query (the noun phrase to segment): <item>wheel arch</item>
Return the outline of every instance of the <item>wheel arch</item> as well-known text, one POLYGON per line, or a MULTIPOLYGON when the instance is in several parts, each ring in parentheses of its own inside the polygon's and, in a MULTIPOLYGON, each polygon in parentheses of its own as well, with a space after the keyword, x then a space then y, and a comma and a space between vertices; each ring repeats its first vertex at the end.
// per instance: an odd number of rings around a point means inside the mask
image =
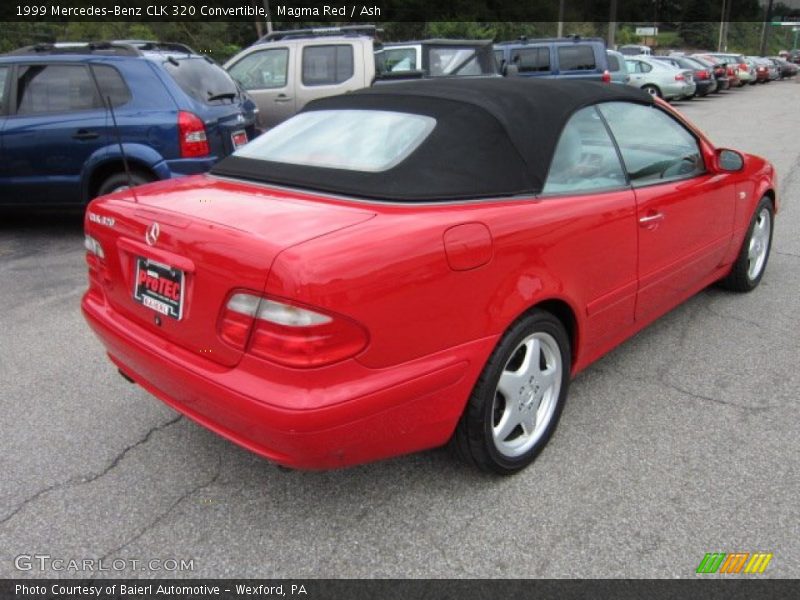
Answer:
POLYGON ((647 92, 649 90, 646 88, 653 88, 656 92, 656 96, 660 98, 664 98, 663 92, 660 86, 654 83, 650 83, 642 84, 641 89, 647 92))
POLYGON ((581 329, 577 315, 577 310, 570 302, 561 297, 551 297, 543 299, 538 299, 535 303, 530 306, 508 325, 505 331, 508 331, 518 320, 531 313, 537 310, 543 310, 555 316, 562 324, 565 328, 570 342, 570 351, 571 361, 573 368, 577 362, 581 340, 580 337, 581 329))
MULTIPOLYGON (((117 159, 111 159, 97 165, 90 173, 85 185, 83 199, 87 202, 97 196, 97 191, 106 179, 116 173, 120 173, 125 171, 125 165, 123 159, 119 158, 117 159)), ((128 167, 131 172, 142 172, 157 179, 158 175, 149 165, 141 161, 134 159, 127 159, 128 167)))
POLYGON ((774 213, 778 213, 778 208, 777 195, 775 191, 772 187, 766 186, 761 192, 758 196, 759 198, 764 197, 769 197, 773 205, 774 213))
POLYGON ((89 157, 82 168, 81 179, 81 197, 85 204, 92 198, 92 192, 97 190, 101 181, 115 172, 124 172, 124 160, 127 160, 129 169, 142 171, 152 175, 154 179, 165 179, 170 177, 170 171, 162 155, 150 146, 134 143, 123 143, 124 156, 118 144, 108 145, 98 150, 89 157))

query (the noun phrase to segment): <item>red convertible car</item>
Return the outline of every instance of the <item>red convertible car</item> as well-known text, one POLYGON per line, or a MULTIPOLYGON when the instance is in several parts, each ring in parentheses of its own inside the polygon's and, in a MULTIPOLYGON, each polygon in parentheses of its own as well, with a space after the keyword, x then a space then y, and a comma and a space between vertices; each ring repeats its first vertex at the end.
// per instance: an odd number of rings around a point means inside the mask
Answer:
POLYGON ((85 222, 89 287, 82 301, 83 313, 121 373, 193 420, 278 464, 298 468, 335 468, 450 444, 462 458, 482 469, 508 475, 532 462, 554 432, 573 376, 652 321, 715 281, 737 292, 757 287, 767 264, 777 203, 773 166, 761 158, 718 148, 668 105, 632 88, 574 81, 493 79, 402 83, 314 101, 303 112, 239 149, 207 175, 156 183, 96 199, 88 206, 85 222))

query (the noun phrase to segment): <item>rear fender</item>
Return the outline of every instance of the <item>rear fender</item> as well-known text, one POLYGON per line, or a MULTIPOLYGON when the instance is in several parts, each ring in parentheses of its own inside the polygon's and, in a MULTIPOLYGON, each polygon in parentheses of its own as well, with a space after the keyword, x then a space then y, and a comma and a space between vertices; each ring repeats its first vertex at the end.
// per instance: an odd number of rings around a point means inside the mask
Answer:
MULTIPOLYGON (((151 172, 159 179, 168 179, 171 175, 170 170, 162 155, 151 147, 146 145, 133 143, 123 143, 124 157, 127 161, 130 168, 134 169, 143 167, 151 172)), ((88 201, 90 184, 94 172, 100 167, 110 162, 123 161, 123 154, 119 144, 112 144, 103 147, 94 152, 85 162, 81 172, 81 194, 84 202, 88 201)))

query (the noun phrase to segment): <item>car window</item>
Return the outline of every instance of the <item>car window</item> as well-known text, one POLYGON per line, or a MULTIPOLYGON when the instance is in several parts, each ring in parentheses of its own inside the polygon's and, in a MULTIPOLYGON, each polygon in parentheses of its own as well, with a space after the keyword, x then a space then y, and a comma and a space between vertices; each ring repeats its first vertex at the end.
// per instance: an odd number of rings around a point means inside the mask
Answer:
POLYGON ((417 70, 417 53, 415 48, 386 48, 383 54, 383 68, 388 72, 401 72, 417 70))
POLYGON ((96 86, 86 67, 81 65, 72 65, 54 64, 52 65, 31 65, 21 67, 17 85, 17 114, 24 115, 67 112, 94 109, 102 106, 96 86))
POLYGON ((594 50, 590 45, 575 45, 573 46, 558 46, 558 56, 559 68, 561 71, 592 70, 596 69, 594 50))
POLYGON ((113 107, 121 106, 130 101, 132 97, 130 90, 119 72, 114 67, 103 65, 93 65, 92 68, 99 87, 104 105, 110 99, 113 107))
POLYGON ((684 126, 655 106, 648 106, 626 102, 611 102, 599 105, 599 109, 605 118, 619 146, 628 175, 633 185, 651 184, 667 180, 693 177, 706 171, 698 142, 684 126))
POLYGON ((587 107, 575 113, 570 119, 563 130, 554 154, 543 190, 543 194, 583 193, 605 189, 611 189, 627 185, 625 175, 616 150, 607 130, 595 107, 587 107))
POLYGON ((609 70, 615 72, 620 70, 620 64, 617 57, 609 54, 607 57, 609 70))
POLYGON ((550 71, 550 53, 549 48, 545 47, 535 48, 517 49, 512 52, 512 63, 518 66, 519 72, 543 72, 550 71))
POLYGON ((6 93, 6 86, 8 77, 9 67, 0 67, 0 114, 4 114, 7 110, 6 93))
POLYGON ((232 102, 238 94, 236 84, 229 74, 216 64, 211 63, 200 57, 191 57, 178 59, 171 57, 163 62, 163 66, 170 75, 185 93, 197 101, 209 104, 217 104, 221 102, 232 102))
POLYGON ((478 58, 478 51, 474 48, 464 48, 444 46, 440 47, 431 47, 428 54, 429 60, 429 75, 433 77, 442 76, 451 76, 458 75, 462 76, 479 75, 484 74, 478 58))
POLYGON ((345 44, 338 45, 310 46, 303 48, 302 61, 302 83, 307 86, 330 85, 341 83, 351 78, 354 72, 353 46, 345 44))
POLYGON ((650 72, 653 68, 651 65, 642 61, 634 60, 627 60, 626 63, 628 67, 629 71, 637 73, 646 73, 650 72))
POLYGON ((249 54, 236 63, 228 70, 229 74, 247 90, 253 90, 279 88, 286 87, 289 53, 288 48, 272 48, 258 51, 249 54))
POLYGON ((428 136, 436 125, 436 120, 428 116, 389 111, 371 110, 320 110, 301 113, 268 131, 234 153, 238 157, 316 167, 368 172, 378 172, 387 170, 398 164, 412 153, 428 136))

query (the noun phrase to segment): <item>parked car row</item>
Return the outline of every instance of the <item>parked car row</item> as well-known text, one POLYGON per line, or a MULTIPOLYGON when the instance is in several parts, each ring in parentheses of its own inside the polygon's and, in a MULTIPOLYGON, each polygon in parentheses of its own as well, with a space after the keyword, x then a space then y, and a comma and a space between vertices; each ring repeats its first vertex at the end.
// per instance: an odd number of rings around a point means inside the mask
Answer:
POLYGON ((795 75, 798 67, 778 57, 767 58, 715 53, 654 55, 647 46, 623 46, 619 52, 607 49, 604 39, 575 36, 507 41, 442 39, 381 43, 374 25, 281 31, 268 34, 220 66, 183 44, 143 40, 119 40, 114 42, 37 44, 0 56, 0 205, 82 205, 94 197, 151 181, 208 171, 214 164, 261 133, 295 115, 310 101, 374 86, 392 85, 401 80, 508 77, 581 80, 633 86, 666 100, 688 99, 747 84, 762 83, 795 75))
POLYGON ((612 75, 612 81, 619 83, 623 82, 645 90, 652 95, 668 100, 680 100, 703 96, 748 84, 752 85, 795 76, 798 70, 797 66, 779 57, 760 57, 721 53, 693 53, 672 52, 668 55, 624 55, 624 65, 619 59, 620 53, 608 50, 609 64, 619 65, 618 72, 612 75), (622 76, 627 69, 628 80, 622 76))
POLYGON ((382 44, 376 38, 378 32, 373 25, 303 29, 274 32, 266 35, 225 62, 223 66, 259 105, 258 126, 265 130, 275 126, 301 110, 309 101, 377 85, 388 84, 399 80, 450 77, 498 76, 490 40, 457 40, 437 39, 382 44))

